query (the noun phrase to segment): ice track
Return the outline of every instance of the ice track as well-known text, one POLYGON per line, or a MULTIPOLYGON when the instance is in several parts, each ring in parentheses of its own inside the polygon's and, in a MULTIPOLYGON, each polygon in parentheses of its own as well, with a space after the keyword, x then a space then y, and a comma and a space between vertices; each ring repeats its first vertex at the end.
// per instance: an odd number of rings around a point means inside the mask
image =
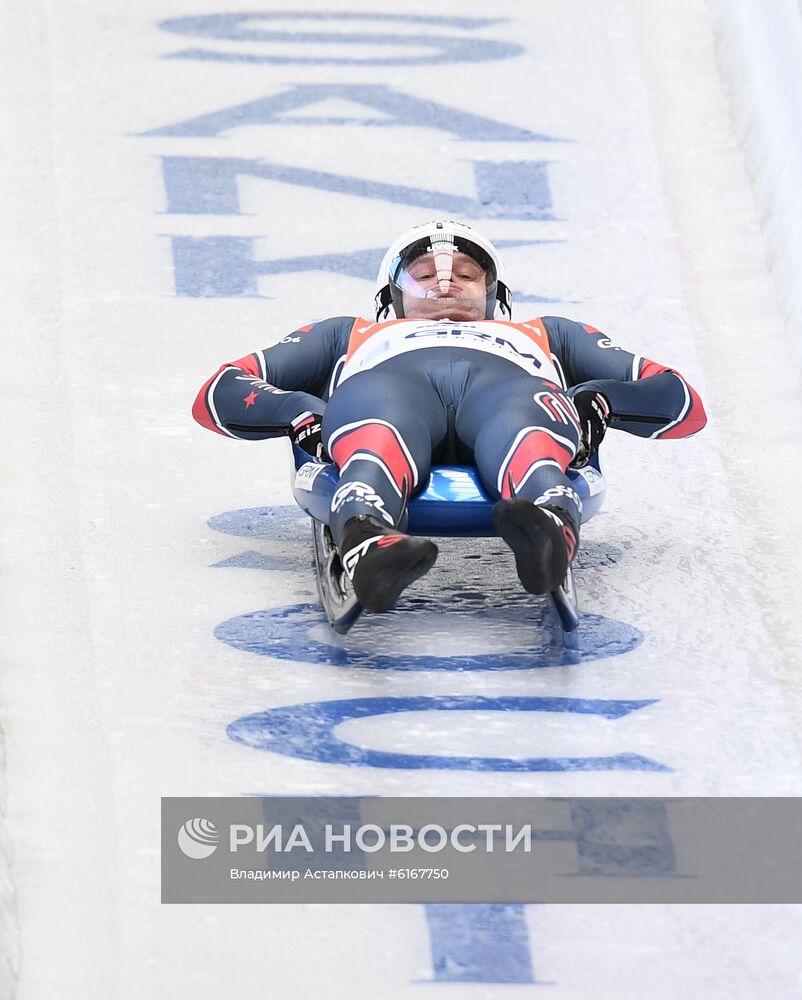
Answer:
POLYGON ((477 1000, 548 995, 563 1000, 758 1000, 800 996, 798 906, 279 907, 159 905, 159 797, 163 795, 331 794, 410 795, 798 795, 802 793, 799 586, 800 406, 799 269, 793 225, 777 222, 786 188, 784 120, 794 120, 796 75, 802 18, 795 3, 738 3, 512 0, 383 6, 322 0, 301 10, 267 0, 244 15, 234 0, 12 1, 3 6, 2 316, 2 528, 0 532, 0 999, 29 1000, 256 997, 405 1000, 422 995, 477 1000), (504 247, 520 317, 559 313, 593 324, 630 349, 679 368, 702 392, 710 426, 693 440, 655 443, 611 435, 603 450, 610 487, 605 512, 588 526, 578 579, 585 618, 581 656, 567 656, 540 631, 541 611, 516 591, 510 561, 498 546, 448 539, 439 565, 386 620, 365 617, 347 638, 333 641, 316 610, 307 533, 290 504, 287 444, 219 440, 190 422, 195 390, 220 362, 269 344, 310 319, 370 310, 374 266, 396 232, 440 214, 464 219, 504 247), (300 758, 290 745, 260 749, 229 737, 238 720, 270 709, 349 698, 426 699, 427 711, 344 722, 338 735, 363 751, 347 765, 300 758), (544 712, 437 711, 446 699, 569 697, 644 704, 615 720, 544 712), (764 16, 767 35, 787 40, 767 91, 745 37, 764 16), (477 772, 459 761, 550 757, 580 762, 564 770, 477 772), (439 756, 435 768, 383 766, 383 753, 439 756))

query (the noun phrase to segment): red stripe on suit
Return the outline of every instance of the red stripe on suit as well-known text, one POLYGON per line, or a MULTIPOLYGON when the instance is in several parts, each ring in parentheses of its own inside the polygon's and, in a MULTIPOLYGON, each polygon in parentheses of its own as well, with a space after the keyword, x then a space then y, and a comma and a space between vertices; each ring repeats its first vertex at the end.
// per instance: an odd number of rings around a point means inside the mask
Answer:
POLYGON ((707 416, 701 399, 696 391, 679 372, 645 358, 641 362, 638 378, 639 381, 650 376, 667 372, 671 372, 684 384, 691 398, 691 404, 684 418, 675 426, 666 432, 658 435, 658 439, 677 439, 686 437, 696 433, 705 427, 707 422, 707 416))
POLYGON ((572 450, 560 444, 549 434, 541 430, 533 430, 528 433, 518 445, 506 466, 502 478, 502 498, 511 498, 510 474, 514 485, 521 483, 531 466, 537 462, 547 459, 555 461, 564 473, 574 456, 572 450))
POLYGON ((330 447, 332 457, 339 468, 343 467, 352 456, 358 452, 369 452, 377 456, 387 466, 398 489, 403 491, 403 481, 406 476, 409 489, 415 481, 414 472, 394 430, 382 424, 376 423, 368 423, 340 435, 330 447))
POLYGON ((250 354, 233 362, 229 362, 221 366, 202 386, 193 404, 192 413, 194 419, 202 426, 223 436, 229 437, 215 422, 208 401, 208 393, 211 386, 224 369, 233 367, 242 369, 245 373, 261 378, 259 363, 255 354, 250 354))

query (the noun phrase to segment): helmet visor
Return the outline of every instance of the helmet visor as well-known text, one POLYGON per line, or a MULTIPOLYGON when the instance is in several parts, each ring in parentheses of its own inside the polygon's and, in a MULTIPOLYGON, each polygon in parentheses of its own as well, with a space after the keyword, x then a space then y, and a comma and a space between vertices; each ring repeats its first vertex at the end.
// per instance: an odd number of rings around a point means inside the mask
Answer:
POLYGON ((404 250, 390 263, 390 285, 396 316, 423 319, 464 321, 479 320, 493 316, 497 284, 496 268, 491 257, 480 247, 470 241, 445 234, 440 238, 439 233, 437 237, 421 239, 404 250))

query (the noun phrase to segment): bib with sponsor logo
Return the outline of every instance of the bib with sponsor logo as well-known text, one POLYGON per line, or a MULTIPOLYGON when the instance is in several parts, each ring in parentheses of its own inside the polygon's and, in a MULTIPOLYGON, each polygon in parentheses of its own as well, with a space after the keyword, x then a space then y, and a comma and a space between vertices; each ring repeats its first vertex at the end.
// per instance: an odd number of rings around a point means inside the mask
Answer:
POLYGON ((541 320, 535 319, 525 323, 515 323, 498 320, 487 320, 474 322, 428 321, 413 319, 401 319, 378 323, 358 319, 354 324, 349 339, 348 348, 339 383, 359 372, 368 370, 393 357, 420 349, 436 347, 456 347, 479 351, 509 360, 529 374, 551 380, 559 383, 560 379, 551 355, 548 334, 541 320))

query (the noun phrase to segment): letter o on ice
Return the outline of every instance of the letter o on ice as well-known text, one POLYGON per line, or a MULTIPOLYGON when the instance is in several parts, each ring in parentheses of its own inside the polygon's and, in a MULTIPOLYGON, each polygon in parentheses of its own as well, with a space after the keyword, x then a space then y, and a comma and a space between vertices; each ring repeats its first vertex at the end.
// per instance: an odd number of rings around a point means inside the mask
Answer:
POLYGON ((453 62, 474 62, 503 59, 518 55, 525 50, 520 44, 493 39, 439 34, 434 31, 441 27, 474 30, 493 23, 492 19, 383 12, 355 12, 300 10, 282 10, 185 16, 161 21, 159 28, 177 34, 231 42, 292 44, 292 49, 272 54, 256 49, 243 52, 233 52, 220 49, 192 49, 170 54, 174 57, 288 65, 440 65, 453 62), (421 24, 423 31, 415 34, 396 31, 365 31, 360 21, 374 22, 378 27, 400 23, 421 24), (361 56, 315 55, 313 51, 327 44, 367 49, 367 54, 361 56), (336 21, 341 25, 356 21, 357 31, 319 31, 321 22, 336 21), (278 30, 269 26, 274 20, 295 22, 289 30, 278 30), (402 47, 433 50, 422 54, 402 54, 402 47), (294 54, 298 44, 310 45, 311 51, 307 55, 294 54))
POLYGON ((403 712, 456 711, 489 712, 560 712, 617 719, 653 704, 655 700, 599 700, 553 697, 458 697, 361 698, 308 703, 274 708, 238 719, 227 727, 227 733, 232 740, 252 748, 316 762, 397 769, 439 769, 502 772, 601 770, 622 769, 666 772, 671 769, 658 762, 637 754, 624 752, 613 756, 593 757, 505 758, 501 757, 447 756, 379 751, 345 742, 335 734, 336 727, 345 721, 403 712))

